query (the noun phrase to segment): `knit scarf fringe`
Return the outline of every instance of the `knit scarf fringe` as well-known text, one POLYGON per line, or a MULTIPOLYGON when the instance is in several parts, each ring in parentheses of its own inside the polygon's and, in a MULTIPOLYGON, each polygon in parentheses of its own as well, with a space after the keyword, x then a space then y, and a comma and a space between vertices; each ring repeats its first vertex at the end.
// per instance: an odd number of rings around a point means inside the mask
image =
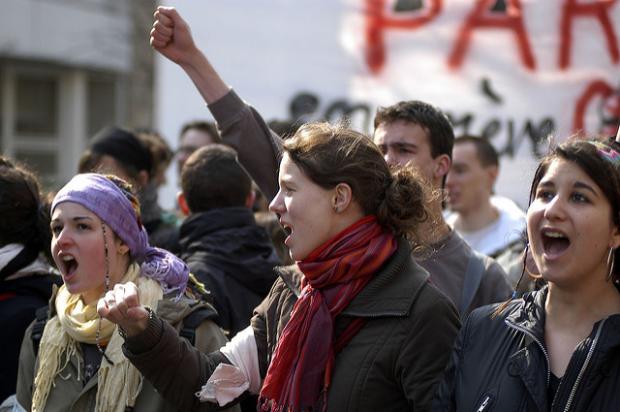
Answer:
MULTIPOLYGON (((78 348, 78 342, 93 343, 95 339, 96 327, 93 331, 93 325, 100 321, 92 313, 92 305, 83 307, 82 313, 91 311, 85 322, 76 321, 80 314, 73 317, 72 322, 61 321, 58 315, 49 320, 45 327, 40 345, 38 370, 35 378, 32 405, 32 412, 40 412, 44 410, 50 392, 55 385, 54 381, 57 376, 63 380, 71 377, 61 375, 73 356, 78 360, 78 381, 82 381, 82 360, 78 348)), ((109 332, 103 333, 106 328, 102 319, 101 341, 109 341, 105 351, 106 356, 114 363, 110 364, 104 357, 99 368, 95 412, 123 412, 128 407, 133 407, 142 388, 143 378, 136 368, 125 357, 122 352, 123 339, 118 332, 118 328, 112 326, 109 332)), ((121 283, 132 281, 137 285, 141 304, 156 309, 157 302, 163 297, 163 291, 156 281, 139 275, 141 270, 137 264, 131 264, 121 283)), ((64 308, 71 304, 75 304, 75 296, 68 293, 63 284, 57 296, 57 308, 64 308)))

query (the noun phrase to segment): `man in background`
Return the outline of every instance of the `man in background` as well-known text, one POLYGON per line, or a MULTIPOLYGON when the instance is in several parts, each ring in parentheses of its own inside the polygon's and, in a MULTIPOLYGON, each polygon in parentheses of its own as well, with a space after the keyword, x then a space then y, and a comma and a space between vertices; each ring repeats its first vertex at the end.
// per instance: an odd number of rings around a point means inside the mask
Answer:
POLYGON ((276 277, 274 266, 279 265, 280 261, 266 231, 256 224, 251 207, 254 199, 250 178, 238 163, 234 150, 218 143, 197 149, 185 162, 181 176, 182 192, 177 196, 181 211, 187 216, 180 228, 181 257, 199 281, 203 282, 213 297, 213 303, 219 315, 218 324, 227 332, 230 340, 239 331, 249 326, 253 311, 268 293, 276 277))
POLYGON ((193 121, 183 125, 179 137, 179 146, 176 153, 177 169, 179 176, 181 175, 182 167, 192 153, 202 147, 211 144, 220 143, 221 141, 220 137, 214 124, 206 121, 193 121))
POLYGON ((448 223, 466 240, 471 247, 480 252, 493 257, 497 257, 513 244, 522 242, 526 221, 525 213, 513 202, 506 198, 493 196, 494 188, 499 172, 499 160, 498 153, 488 140, 474 136, 464 136, 456 139, 453 152, 453 164, 446 181, 449 208, 451 212, 447 219, 448 223))

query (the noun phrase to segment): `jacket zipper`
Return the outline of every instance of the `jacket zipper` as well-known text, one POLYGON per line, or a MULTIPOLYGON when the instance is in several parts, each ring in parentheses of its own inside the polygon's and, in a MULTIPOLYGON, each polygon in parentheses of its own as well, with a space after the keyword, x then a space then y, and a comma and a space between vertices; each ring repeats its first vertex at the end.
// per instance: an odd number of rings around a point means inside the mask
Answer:
POLYGON ((488 394, 478 408, 476 412, 484 412, 486 409, 491 399, 491 398, 488 394))
POLYGON ((564 412, 568 412, 572 403, 578 387, 581 380, 585 372, 590 361, 595 348, 596 348, 603 326, 606 320, 605 317, 599 325, 594 339, 588 351, 588 353, 579 373, 572 388, 564 410, 564 412))
POLYGON ((550 381, 550 360, 547 351, 542 343, 531 332, 526 329, 511 323, 506 318, 505 322, 508 326, 513 328, 524 333, 532 338, 538 345, 542 351, 544 355, 546 361, 547 371, 547 387, 549 387, 550 381))

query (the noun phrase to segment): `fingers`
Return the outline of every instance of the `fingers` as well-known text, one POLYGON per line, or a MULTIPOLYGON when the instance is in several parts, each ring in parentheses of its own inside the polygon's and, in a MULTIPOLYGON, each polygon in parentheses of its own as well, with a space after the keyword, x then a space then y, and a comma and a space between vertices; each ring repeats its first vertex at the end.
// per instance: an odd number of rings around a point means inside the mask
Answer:
POLYGON ((131 281, 126 284, 119 284, 115 285, 113 290, 107 292, 104 297, 99 300, 97 307, 98 313, 103 317, 114 323, 123 325, 125 323, 134 319, 142 318, 145 310, 140 304, 137 287, 131 281))
POLYGON ((172 36, 168 36, 162 35, 157 32, 155 28, 154 27, 151 31, 150 36, 150 42, 151 46, 158 48, 162 48, 166 46, 171 42, 172 38, 172 36))
POLYGON ((171 19, 161 13, 160 13, 159 8, 154 14, 155 20, 152 28, 150 34, 150 42, 152 46, 158 48, 162 48, 166 46, 172 39, 174 31, 174 25, 171 19))
MULTIPOLYGON (((160 7, 154 12, 154 18, 156 22, 160 22, 162 25, 170 28, 174 27, 174 22, 168 9, 170 8, 160 7)), ((175 12, 174 16, 180 17, 176 11, 175 12)))
POLYGON ((157 13, 159 17, 170 21, 172 25, 173 23, 171 22, 177 22, 182 21, 182 19, 175 7, 172 7, 158 6, 155 13, 156 15, 157 13))

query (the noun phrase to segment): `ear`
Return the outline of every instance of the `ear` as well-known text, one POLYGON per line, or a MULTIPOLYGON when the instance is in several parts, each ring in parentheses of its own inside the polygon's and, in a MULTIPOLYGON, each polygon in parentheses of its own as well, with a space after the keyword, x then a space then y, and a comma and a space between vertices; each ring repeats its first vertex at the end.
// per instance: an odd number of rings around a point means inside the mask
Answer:
POLYGON ((485 169, 487 174, 490 186, 490 190, 493 190, 494 185, 499 174, 499 168, 496 166, 487 166, 485 169))
POLYGON ((253 208, 256 197, 256 193, 254 190, 250 190, 245 200, 245 206, 251 209, 253 208))
POLYGON ((177 193, 177 201, 180 209, 184 216, 188 216, 192 213, 187 203, 187 201, 185 197, 183 192, 182 191, 177 193))
POLYGON ((128 245, 125 244, 123 240, 118 237, 116 237, 118 243, 116 248, 119 254, 121 255, 125 255, 129 253, 129 249, 128 245))
POLYGON ((620 245, 620 228, 617 227, 619 226, 614 226, 612 231, 612 235, 611 239, 610 244, 609 246, 614 249, 617 249, 620 245))
POLYGON ((339 213, 347 209, 352 202, 352 190, 350 186, 346 183, 339 183, 333 190, 333 194, 332 205, 335 212, 339 213))
POLYGON ((139 186, 139 188, 145 187, 148 183, 150 179, 149 173, 147 171, 143 170, 138 173, 136 181, 139 186))
POLYGON ((446 154, 441 154, 434 159, 434 165, 435 163, 434 172, 434 178, 442 178, 447 175, 450 170, 451 166, 451 161, 450 157, 446 154))

